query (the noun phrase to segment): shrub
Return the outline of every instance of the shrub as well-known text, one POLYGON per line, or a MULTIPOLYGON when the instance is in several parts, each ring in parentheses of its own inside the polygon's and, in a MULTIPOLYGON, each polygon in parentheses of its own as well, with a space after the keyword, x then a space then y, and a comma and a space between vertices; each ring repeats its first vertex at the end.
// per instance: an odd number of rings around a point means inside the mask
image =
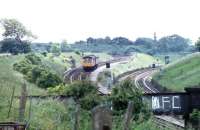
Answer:
POLYGON ((42 71, 36 81, 36 83, 39 87, 43 88, 54 87, 58 85, 62 82, 60 78, 55 74, 51 72, 49 72, 45 70, 43 71, 42 71))
POLYGON ((27 60, 26 59, 22 61, 14 64, 13 66, 14 70, 21 72, 21 73, 26 75, 32 68, 32 67, 31 63, 27 60))
POLYGON ((91 82, 87 81, 80 81, 76 82, 68 86, 67 87, 64 91, 64 93, 65 95, 74 97, 75 100, 77 100, 81 98, 82 98, 90 93, 96 93, 96 86, 94 86, 91 82))
POLYGON ((59 76, 50 71, 50 69, 46 66, 42 64, 42 62, 41 58, 34 54, 30 54, 25 56, 25 59, 19 62, 14 64, 13 66, 15 70, 20 72, 24 74, 27 80, 34 83, 38 85, 38 87, 44 88, 53 87, 54 87, 60 84, 62 81, 59 76))
POLYGON ((83 109, 90 110, 101 103, 102 102, 102 98, 98 95, 96 94, 88 94, 88 95, 80 99, 80 104, 83 109))
POLYGON ((144 112, 149 112, 145 110, 145 106, 142 102, 142 94, 139 89, 136 88, 134 84, 131 80, 126 80, 122 82, 114 87, 111 94, 110 99, 111 102, 112 100, 113 111, 114 109, 114 114, 120 114, 124 113, 128 106, 128 102, 131 101, 135 102, 134 103, 134 113, 135 119, 138 119, 139 113, 144 112))
POLYGON ((54 88, 50 88, 48 89, 50 93, 56 93, 63 94, 67 96, 73 97, 74 100, 79 104, 80 104, 81 108, 85 109, 86 110, 90 110, 97 105, 99 105, 101 103, 102 99, 100 96, 100 95, 97 94, 96 87, 95 85, 88 81, 77 81, 79 82, 75 82, 69 85, 60 85, 54 88))
POLYGON ((41 58, 38 56, 34 54, 29 54, 24 57, 29 61, 30 61, 30 63, 34 65, 38 65, 42 64, 41 58))

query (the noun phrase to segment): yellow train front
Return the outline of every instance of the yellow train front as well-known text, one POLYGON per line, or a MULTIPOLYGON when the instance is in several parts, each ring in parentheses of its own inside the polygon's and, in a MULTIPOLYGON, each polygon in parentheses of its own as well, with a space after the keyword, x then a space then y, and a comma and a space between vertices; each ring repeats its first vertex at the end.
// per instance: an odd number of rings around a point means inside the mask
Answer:
POLYGON ((94 55, 87 55, 89 56, 85 56, 83 57, 82 66, 84 70, 84 71, 89 72, 90 72, 96 69, 98 65, 97 64, 97 57, 94 55))

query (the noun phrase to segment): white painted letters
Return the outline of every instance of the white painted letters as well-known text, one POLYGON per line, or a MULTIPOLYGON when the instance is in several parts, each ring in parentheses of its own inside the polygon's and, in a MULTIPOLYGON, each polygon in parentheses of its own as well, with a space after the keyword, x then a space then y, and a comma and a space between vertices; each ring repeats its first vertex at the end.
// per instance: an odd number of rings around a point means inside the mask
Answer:
POLYGON ((172 108, 175 109, 180 109, 181 107, 177 105, 176 107, 175 104, 175 100, 179 100, 181 98, 178 96, 173 96, 172 99, 172 108))
POLYGON ((165 109, 165 104, 168 104, 166 103, 170 104, 170 98, 168 97, 164 97, 163 95, 162 100, 162 108, 165 109))
POLYGON ((153 96, 152 99, 152 109, 159 109, 160 108, 159 97, 153 96))

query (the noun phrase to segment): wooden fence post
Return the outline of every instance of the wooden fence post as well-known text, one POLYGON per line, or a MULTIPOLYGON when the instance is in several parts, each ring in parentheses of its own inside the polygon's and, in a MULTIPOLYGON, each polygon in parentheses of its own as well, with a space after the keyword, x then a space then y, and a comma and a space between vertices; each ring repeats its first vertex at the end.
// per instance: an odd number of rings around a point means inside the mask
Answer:
POLYGON ((79 121, 80 109, 80 105, 78 103, 76 106, 75 116, 74 129, 74 130, 78 130, 79 128, 79 121))
POLYGON ((104 106, 99 106, 95 108, 92 111, 92 130, 112 130, 112 112, 108 107, 104 106))
POLYGON ((124 122, 123 127, 124 125, 124 130, 129 130, 129 127, 132 116, 133 110, 133 102, 129 102, 126 114, 125 115, 124 122))
POLYGON ((24 83, 22 86, 21 94, 19 104, 19 121, 22 122, 24 121, 24 115, 26 106, 27 96, 28 95, 27 92, 26 84, 24 83))
POLYGON ((12 92, 10 104, 7 118, 9 118, 11 110, 14 97, 15 89, 15 87, 13 87, 13 91, 12 92))

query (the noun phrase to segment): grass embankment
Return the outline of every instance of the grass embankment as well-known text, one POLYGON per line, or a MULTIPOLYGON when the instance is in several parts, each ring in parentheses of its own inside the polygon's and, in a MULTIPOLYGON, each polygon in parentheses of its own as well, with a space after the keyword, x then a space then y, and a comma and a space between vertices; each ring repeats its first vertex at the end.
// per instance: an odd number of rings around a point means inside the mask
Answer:
POLYGON ((13 70, 13 64, 17 62, 18 62, 24 58, 24 55, 20 55, 16 56, 11 56, 5 57, 7 56, 1 57, 0 58, 0 96, 7 95, 11 95, 14 87, 15 89, 15 95, 19 95, 20 93, 21 87, 24 82, 26 83, 28 88, 29 94, 37 95, 39 94, 43 94, 45 93, 44 90, 43 90, 39 88, 35 85, 26 81, 21 73, 18 72, 13 70))
POLYGON ((156 74, 153 78, 156 81, 162 86, 167 88, 171 90, 178 91, 184 91, 185 86, 186 87, 195 86, 200 86, 200 53, 194 53, 196 54, 189 55, 184 58, 181 59, 174 63, 170 64, 164 68, 162 72, 156 74))
POLYGON ((169 59, 170 63, 174 62, 182 58, 183 58, 188 55, 192 53, 167 53, 165 54, 160 54, 153 56, 160 60, 164 63, 165 61, 165 56, 169 56, 169 59))
POLYGON ((115 75, 116 76, 125 72, 136 69, 150 66, 154 63, 161 63, 161 61, 157 61, 157 59, 149 55, 141 53, 137 53, 135 54, 129 58, 128 62, 125 62, 112 67, 112 64, 111 67, 112 71, 115 75))

